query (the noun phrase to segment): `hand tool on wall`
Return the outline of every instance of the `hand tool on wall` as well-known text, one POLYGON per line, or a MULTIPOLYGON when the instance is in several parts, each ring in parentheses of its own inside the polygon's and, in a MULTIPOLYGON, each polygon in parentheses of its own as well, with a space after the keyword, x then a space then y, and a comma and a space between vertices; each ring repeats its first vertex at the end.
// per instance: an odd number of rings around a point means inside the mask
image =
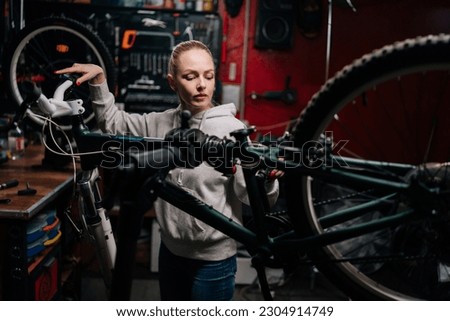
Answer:
POLYGON ((179 19, 180 13, 174 13, 173 15, 175 27, 174 31, 172 32, 173 36, 178 37, 176 36, 180 36, 181 32, 180 33, 179 23, 179 19))
POLYGON ((287 76, 285 82, 285 89, 281 91, 265 91, 264 93, 260 94, 253 92, 250 95, 251 99, 256 99, 260 98, 270 100, 279 100, 286 104, 291 105, 297 102, 297 93, 296 89, 290 88, 290 76, 287 76))

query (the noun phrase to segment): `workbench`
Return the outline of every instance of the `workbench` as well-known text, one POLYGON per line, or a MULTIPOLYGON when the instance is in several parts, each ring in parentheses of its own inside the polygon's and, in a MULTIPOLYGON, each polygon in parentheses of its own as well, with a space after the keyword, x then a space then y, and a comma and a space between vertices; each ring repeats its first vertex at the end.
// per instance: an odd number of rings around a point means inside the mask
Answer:
POLYGON ((0 184, 12 180, 18 180, 17 186, 0 190, 0 197, 3 201, 0 205, 0 268, 0 300, 45 300, 58 299, 61 290, 62 274, 62 256, 70 249, 69 240, 70 229, 65 227, 64 212, 70 202, 73 189, 74 173, 71 167, 55 170, 43 166, 44 149, 43 145, 33 145, 26 148, 24 157, 16 160, 10 160, 0 165, 0 184), (43 213, 56 210, 56 216, 61 223, 59 237, 55 243, 46 247, 42 252, 30 259, 27 249, 27 227, 43 213), (18 195, 18 191, 28 189, 36 190, 34 194, 24 195, 18 195))

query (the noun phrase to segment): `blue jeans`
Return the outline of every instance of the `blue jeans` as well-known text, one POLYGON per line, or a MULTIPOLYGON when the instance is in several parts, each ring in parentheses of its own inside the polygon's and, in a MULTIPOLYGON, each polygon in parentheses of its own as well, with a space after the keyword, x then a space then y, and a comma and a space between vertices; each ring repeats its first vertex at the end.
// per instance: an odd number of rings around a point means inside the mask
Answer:
POLYGON ((232 299, 235 285, 235 275, 237 266, 236 255, 224 260, 216 261, 207 261, 191 259, 177 256, 170 252, 167 247, 161 244, 159 255, 159 280, 161 300, 180 301, 201 301, 212 300, 219 301, 232 299))

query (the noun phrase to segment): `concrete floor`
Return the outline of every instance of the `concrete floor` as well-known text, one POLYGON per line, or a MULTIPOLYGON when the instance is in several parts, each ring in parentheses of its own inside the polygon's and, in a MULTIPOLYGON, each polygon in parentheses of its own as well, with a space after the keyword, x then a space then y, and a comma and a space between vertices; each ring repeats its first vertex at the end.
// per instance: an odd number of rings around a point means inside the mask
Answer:
MULTIPOLYGON (((347 300, 349 299, 336 289, 327 281, 319 275, 315 275, 315 285, 312 287, 310 281, 306 278, 298 277, 291 279, 284 285, 274 288, 272 295, 274 300, 285 301, 324 301, 347 300)), ((158 285, 157 274, 147 279, 133 279, 132 291, 130 299, 133 301, 156 301, 160 300, 158 289, 158 285)), ((103 282, 100 278, 92 277, 83 277, 82 282, 81 301, 105 301, 107 298, 104 288, 103 282)), ((237 285, 233 300, 240 301, 260 301, 264 300, 257 283, 247 285, 237 285)))
MULTIPOLYGON (((267 275, 268 281, 271 286, 273 299, 283 301, 319 301, 348 300, 348 298, 332 285, 325 277, 315 270, 310 268, 300 268, 287 277, 281 270, 275 269, 267 269, 267 275)), ((132 287, 131 300, 136 301, 155 301, 160 300, 158 282, 158 272, 152 272, 151 252, 152 247, 150 238, 144 239, 139 242, 136 258, 136 262, 132 287)), ((78 295, 80 300, 89 301, 107 300, 107 296, 103 282, 94 264, 85 267, 81 272, 81 281, 80 292, 78 295)), ((264 299, 260 291, 255 272, 250 271, 248 266, 238 268, 237 284, 233 300, 257 300, 259 301, 264 299)))

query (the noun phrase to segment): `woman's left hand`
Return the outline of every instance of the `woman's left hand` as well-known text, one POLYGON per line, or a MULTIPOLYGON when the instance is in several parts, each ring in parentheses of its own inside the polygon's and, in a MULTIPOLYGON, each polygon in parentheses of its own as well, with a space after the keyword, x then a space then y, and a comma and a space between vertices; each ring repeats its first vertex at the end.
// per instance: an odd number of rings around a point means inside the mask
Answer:
POLYGON ((269 181, 273 181, 280 178, 284 175, 284 171, 276 169, 273 169, 268 172, 267 179, 269 181))
POLYGON ((100 84, 107 80, 101 67, 94 64, 85 64, 75 63, 70 67, 54 71, 55 74, 82 74, 76 81, 77 86, 81 85, 83 82, 88 81, 92 84, 100 84))

